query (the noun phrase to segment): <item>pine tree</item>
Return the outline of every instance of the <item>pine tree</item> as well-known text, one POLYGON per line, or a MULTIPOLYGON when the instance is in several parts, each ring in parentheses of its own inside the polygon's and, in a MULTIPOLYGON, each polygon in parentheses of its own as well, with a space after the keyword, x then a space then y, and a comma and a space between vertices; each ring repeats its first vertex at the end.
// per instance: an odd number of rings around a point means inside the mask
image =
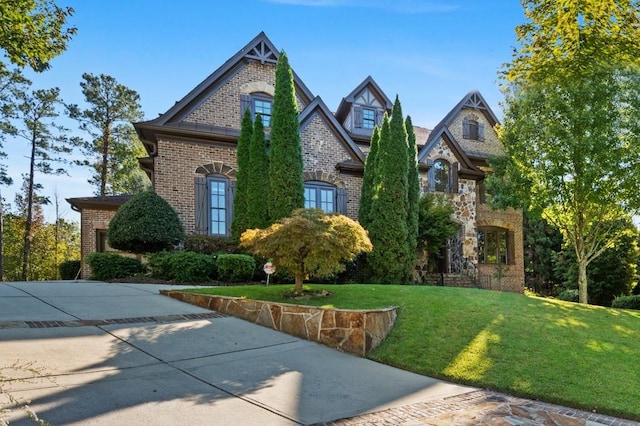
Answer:
POLYGON ((237 161, 236 190, 233 205, 233 219, 231 227, 233 239, 239 240, 240 235, 249 227, 247 197, 249 181, 248 179, 250 167, 250 146, 252 138, 253 128, 250 109, 246 109, 242 119, 240 135, 238 140, 237 149, 237 161))
POLYGON ((420 185, 418 169, 417 153, 416 138, 412 123, 410 116, 406 116, 405 125, 407 134, 408 152, 408 198, 407 219, 408 233, 407 237, 408 251, 408 266, 410 273, 413 271, 415 254, 417 246, 418 223, 419 213, 420 185))
POLYGON ((408 236, 407 221, 408 195, 407 187, 408 165, 407 135, 399 101, 396 96, 391 120, 385 117, 380 135, 380 141, 374 186, 374 192, 370 213, 371 221, 369 233, 373 246, 373 252, 367 257, 369 267, 373 275, 372 281, 382 283, 403 283, 407 281, 409 274, 407 258, 414 256, 408 252, 407 240, 408 236))
POLYGON ((97 76, 84 72, 80 85, 88 108, 82 109, 77 105, 68 105, 67 109, 70 117, 78 121, 80 129, 88 135, 88 139, 77 139, 81 151, 85 159, 75 163, 91 168, 93 173, 88 182, 95 187, 95 194, 100 196, 139 192, 148 188, 149 182, 146 176, 139 166, 137 159, 145 155, 144 147, 137 137, 131 122, 142 120, 143 116, 138 93, 117 82, 115 78, 104 74, 97 76))
POLYGON ((269 226, 269 218, 267 202, 269 194, 269 179, 268 175, 269 165, 266 150, 263 122, 260 113, 256 115, 253 133, 250 144, 249 161, 249 168, 247 188, 247 228, 265 228, 269 226))
POLYGON ((268 207, 270 221, 274 222, 290 215, 295 209, 304 207, 303 163, 300 143, 298 113, 292 72, 286 54, 282 51, 277 61, 275 79, 275 90, 271 126, 271 148, 269 168, 269 175, 270 189, 268 207))
POLYGON ((374 129, 370 145, 370 150, 367 156, 363 176, 361 194, 360 205, 358 217, 360 223, 365 229, 369 228, 371 222, 370 215, 373 192, 373 183, 376 172, 375 168, 376 164, 379 147, 380 137, 380 129, 376 126, 374 129))

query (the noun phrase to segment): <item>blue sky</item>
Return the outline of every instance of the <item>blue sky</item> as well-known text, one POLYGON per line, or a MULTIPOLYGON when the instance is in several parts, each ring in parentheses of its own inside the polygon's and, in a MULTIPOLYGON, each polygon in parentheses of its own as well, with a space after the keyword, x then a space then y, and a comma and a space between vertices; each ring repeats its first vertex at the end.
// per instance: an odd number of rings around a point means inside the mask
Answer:
MULTIPOLYGON (((197 0, 166 1, 154 0, 56 0, 56 4, 76 9, 70 21, 79 29, 67 51, 51 62, 52 69, 39 75, 28 74, 36 88, 60 87, 64 102, 84 105, 79 83, 83 73, 106 74, 139 93, 146 118, 151 119, 166 111, 260 32, 264 31, 278 49, 285 49, 292 67, 315 95, 320 95, 331 110, 367 76, 371 75, 392 100, 398 94, 405 114, 410 114, 415 125, 433 128, 469 90, 479 90, 500 118, 502 96, 498 87, 498 73, 502 64, 509 61, 515 44, 515 27, 525 21, 519 0, 498 0, 489 4, 480 0, 197 0)), ((71 176, 36 177, 44 186, 44 194, 51 196, 56 190, 60 199, 93 195, 93 190, 86 182, 90 173, 85 169, 68 167, 71 176)), ((21 140, 5 142, 10 173, 14 178, 15 184, 2 192, 6 200, 13 204, 13 192, 20 187, 20 175, 27 170, 27 147, 21 140)), ((65 201, 61 207, 66 220, 80 220, 65 201)), ((51 208, 44 210, 49 221, 55 218, 51 208)), ((67 127, 76 128, 75 123, 62 120, 67 127)))

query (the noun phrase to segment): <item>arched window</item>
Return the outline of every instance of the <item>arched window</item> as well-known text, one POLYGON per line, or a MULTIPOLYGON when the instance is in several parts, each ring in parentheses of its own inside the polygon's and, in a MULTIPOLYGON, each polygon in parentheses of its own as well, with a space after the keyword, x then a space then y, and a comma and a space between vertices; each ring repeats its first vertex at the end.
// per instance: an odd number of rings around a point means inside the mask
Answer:
POLYGON ((478 248, 479 262, 482 264, 511 264, 515 263, 514 254, 514 233, 506 229, 497 227, 486 227, 478 229, 478 248))
POLYGON ((232 219, 233 207, 233 201, 235 189, 235 182, 220 174, 215 174, 204 177, 196 177, 195 182, 195 199, 196 203, 195 214, 195 233, 202 234, 220 236, 229 236, 232 219))
POLYGON ((430 190, 437 192, 451 192, 450 177, 450 164, 445 160, 436 160, 431 168, 429 172, 430 190))

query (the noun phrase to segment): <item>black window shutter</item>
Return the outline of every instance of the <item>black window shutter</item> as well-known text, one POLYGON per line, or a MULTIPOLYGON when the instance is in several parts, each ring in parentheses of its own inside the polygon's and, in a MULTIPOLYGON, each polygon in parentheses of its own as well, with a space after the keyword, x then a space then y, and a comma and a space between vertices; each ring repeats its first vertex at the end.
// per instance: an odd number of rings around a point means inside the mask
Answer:
POLYGON ((376 112, 376 125, 379 127, 381 127, 383 121, 384 115, 384 111, 380 109, 377 109, 376 112))
POLYGON ((347 198, 346 189, 344 188, 338 188, 336 192, 337 200, 336 205, 337 203, 337 213, 344 215, 346 215, 347 211, 347 198))
POLYGON ((251 113, 250 107, 251 109, 251 96, 246 94, 241 94, 240 96, 241 110, 241 117, 245 114, 245 110, 249 109, 251 113))
POLYGON ((485 139, 485 128, 484 124, 478 123, 478 140, 480 141, 484 141, 485 139))
POLYGON ((450 186, 451 184, 450 192, 454 193, 458 193, 459 191, 458 172, 459 164, 458 162, 454 162, 451 166, 450 171, 450 186))
POLYGON ((230 180, 226 184, 227 189, 226 200, 225 198, 226 208, 226 235, 231 235, 231 226, 233 219, 233 206, 235 194, 236 186, 236 181, 230 180))
POLYGON ((478 183, 478 195, 479 203, 484 204, 486 203, 486 188, 484 180, 478 183))
POLYGON ((427 174, 428 184, 428 189, 431 193, 435 191, 435 177, 434 160, 430 159, 427 159, 427 164, 429 167, 427 174))
POLYGON ((463 123, 463 138, 468 139, 470 138, 471 130, 471 124, 468 120, 464 120, 463 123))
POLYGON ((508 231, 507 240, 507 263, 510 264, 515 264, 515 233, 512 231, 508 231))
POLYGON ((195 234, 208 235, 208 209, 207 186, 207 179, 204 177, 196 177, 194 182, 195 194, 195 234))
POLYGON ((362 108, 358 106, 354 106, 353 110, 354 118, 354 127, 357 128, 362 128, 363 124, 363 113, 362 108))

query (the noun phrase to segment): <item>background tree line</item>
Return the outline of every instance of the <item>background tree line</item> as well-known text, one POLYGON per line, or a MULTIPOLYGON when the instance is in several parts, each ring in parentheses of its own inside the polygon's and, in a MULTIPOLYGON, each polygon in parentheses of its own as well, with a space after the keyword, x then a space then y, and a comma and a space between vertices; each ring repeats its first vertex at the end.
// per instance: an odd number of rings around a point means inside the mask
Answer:
POLYGON ((101 196, 140 192, 150 184, 137 164, 137 158, 144 155, 144 148, 137 139, 131 122, 143 119, 139 95, 134 91, 120 84, 112 76, 84 73, 80 83, 86 107, 64 103, 59 88, 33 89, 32 84, 22 73, 26 66, 37 72, 47 72, 50 60, 64 51, 78 30, 67 22, 74 13, 73 9, 60 7, 50 0, 34 2, 29 0, 17 0, 0 4, 0 47, 8 61, 0 61, 0 187, 14 184, 7 173, 7 162, 11 160, 2 149, 3 144, 20 145, 22 155, 28 158, 29 166, 22 174, 23 184, 13 206, 0 196, 0 279, 19 279, 24 280, 57 278, 57 272, 49 264, 58 265, 61 252, 68 259, 79 258, 79 235, 74 238, 64 233, 78 232, 78 226, 56 217, 54 225, 45 223, 42 213, 42 206, 51 203, 51 197, 42 195, 44 189, 39 180, 43 175, 67 174, 66 166, 74 164, 90 168, 93 173, 89 183, 95 187, 95 195, 101 196), (61 125, 62 117, 67 117, 77 122, 79 133, 61 125), (50 262, 44 257, 52 252, 56 261, 50 262), (51 231, 57 236, 53 239, 45 236, 51 231), (62 251, 59 246, 63 241, 66 245, 62 251), (15 266, 19 257, 19 269, 15 266))

